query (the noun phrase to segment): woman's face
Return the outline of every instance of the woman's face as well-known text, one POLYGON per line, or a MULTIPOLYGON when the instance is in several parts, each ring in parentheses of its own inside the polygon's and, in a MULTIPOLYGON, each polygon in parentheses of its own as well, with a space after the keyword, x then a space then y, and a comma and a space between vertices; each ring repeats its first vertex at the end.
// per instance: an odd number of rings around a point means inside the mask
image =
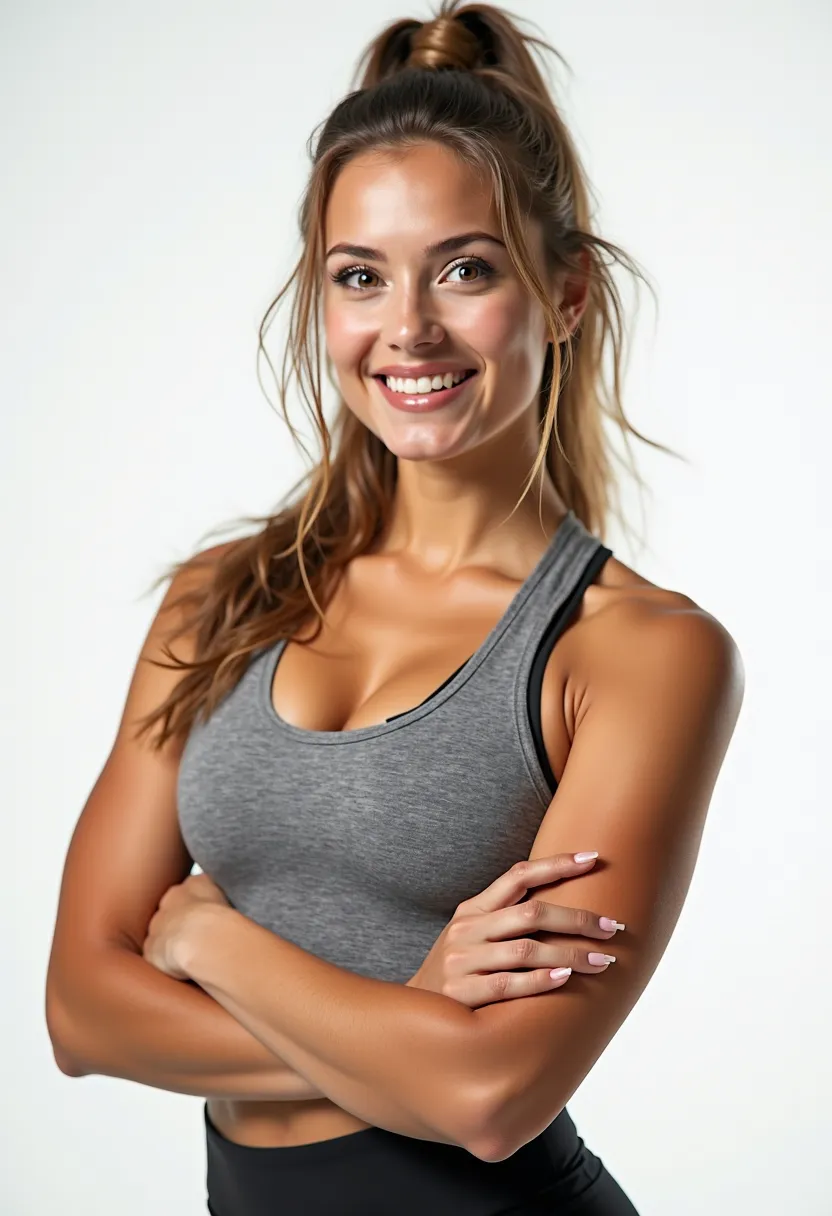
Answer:
MULTIPOLYGON (((441 460, 458 456, 497 436, 533 408, 540 385, 548 337, 542 309, 520 281, 506 250, 491 195, 475 171, 437 143, 428 143, 411 149, 361 154, 343 167, 332 189, 326 216, 324 319, 327 346, 345 403, 394 455, 407 460, 441 460)), ((536 224, 530 223, 525 234, 542 274, 542 241, 536 224)))

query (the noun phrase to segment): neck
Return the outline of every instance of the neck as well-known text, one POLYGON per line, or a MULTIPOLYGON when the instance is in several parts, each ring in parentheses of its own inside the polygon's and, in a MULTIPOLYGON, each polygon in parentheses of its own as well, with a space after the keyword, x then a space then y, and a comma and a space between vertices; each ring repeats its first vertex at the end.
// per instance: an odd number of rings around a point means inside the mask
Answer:
POLYGON ((404 554, 424 569, 440 576, 470 564, 497 564, 510 569, 516 566, 521 570, 548 542, 567 510, 544 464, 520 506, 515 510, 536 454, 536 441, 504 433, 459 457, 442 461, 398 461, 398 476, 393 511, 375 552, 404 554))

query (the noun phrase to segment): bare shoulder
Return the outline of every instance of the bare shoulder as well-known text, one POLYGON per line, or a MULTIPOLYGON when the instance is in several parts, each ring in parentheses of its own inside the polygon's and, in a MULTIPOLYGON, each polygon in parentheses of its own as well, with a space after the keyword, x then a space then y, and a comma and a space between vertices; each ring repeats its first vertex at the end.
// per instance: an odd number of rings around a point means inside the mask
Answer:
POLYGON ((660 586, 650 581, 616 558, 611 557, 604 566, 598 581, 588 589, 585 597, 587 610, 583 617, 584 622, 592 625, 596 643, 600 634, 608 634, 622 628, 646 626, 651 622, 660 622, 696 619, 710 622, 710 628, 718 632, 724 628, 714 616, 684 592, 660 586))
POLYGON ((599 581, 588 589, 583 613, 569 649, 569 677, 572 688, 572 725, 577 726, 583 705, 593 688, 627 679, 634 686, 653 680, 679 688, 709 681, 715 691, 730 697, 742 696, 744 673, 741 655, 735 639, 721 621, 685 593, 656 585, 613 557, 606 563, 599 581))
POLYGON ((175 573, 171 579, 166 593, 160 606, 160 610, 166 610, 185 593, 204 591, 213 580, 220 564, 241 543, 237 539, 224 542, 196 551, 178 565, 175 573))
POLYGON ((195 650, 194 641, 186 632, 189 611, 200 606, 214 581, 221 562, 234 551, 240 540, 232 540, 198 550, 172 567, 167 588, 152 622, 140 654, 140 662, 158 656, 164 644, 173 638, 178 639, 178 645, 184 656, 191 659, 195 650))

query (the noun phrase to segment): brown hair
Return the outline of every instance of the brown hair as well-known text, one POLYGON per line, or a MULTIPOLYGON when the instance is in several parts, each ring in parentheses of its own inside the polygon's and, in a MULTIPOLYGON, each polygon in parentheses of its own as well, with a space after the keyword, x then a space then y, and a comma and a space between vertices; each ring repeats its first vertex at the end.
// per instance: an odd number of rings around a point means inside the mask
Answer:
POLYGON ((336 175, 351 157, 371 149, 438 141, 484 173, 494 192, 506 245, 518 274, 545 311, 551 337, 539 395, 540 446, 520 503, 545 463, 562 501, 602 540, 613 499, 621 520, 612 449, 603 431, 605 414, 621 429, 633 477, 644 487, 632 460, 628 432, 657 449, 675 453, 640 434, 626 418, 620 397, 625 330, 621 300, 609 266, 616 262, 647 283, 631 256, 591 231, 590 187, 569 133, 531 53, 546 50, 561 58, 548 43, 520 31, 511 15, 491 5, 444 0, 432 21, 399 20, 382 31, 359 60, 358 86, 339 103, 321 127, 312 154, 312 169, 300 210, 302 250, 290 278, 272 302, 260 326, 258 350, 267 356, 262 340, 281 301, 294 288, 287 341, 278 384, 283 415, 296 444, 299 440, 286 409, 288 387, 293 379, 320 435, 321 460, 290 490, 276 514, 244 519, 259 526, 255 534, 173 565, 153 586, 203 562, 211 572, 175 601, 188 609, 163 650, 173 666, 186 672, 166 700, 141 721, 139 735, 160 723, 154 746, 185 737, 198 716, 205 720, 243 674, 253 653, 295 633, 316 612, 320 621, 346 563, 370 549, 389 518, 397 479, 397 459, 341 400, 330 434, 324 418, 322 396, 321 291, 325 209, 336 175), (588 277, 589 300, 578 327, 571 336, 536 271, 523 235, 523 215, 530 212, 541 222, 549 263, 588 277), (188 663, 171 653, 169 641, 187 631, 193 639, 194 657, 188 663), (613 383, 605 385, 603 362, 609 343, 613 383))

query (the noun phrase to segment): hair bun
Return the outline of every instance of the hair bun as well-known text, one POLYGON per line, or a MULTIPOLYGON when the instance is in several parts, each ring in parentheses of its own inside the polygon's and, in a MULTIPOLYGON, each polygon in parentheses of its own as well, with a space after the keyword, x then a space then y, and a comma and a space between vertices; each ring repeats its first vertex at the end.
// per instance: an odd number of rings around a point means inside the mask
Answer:
POLYGON ((451 16, 443 15, 421 25, 411 33, 410 50, 405 66, 430 69, 447 68, 462 70, 471 70, 481 62, 483 49, 478 38, 465 24, 451 16))

